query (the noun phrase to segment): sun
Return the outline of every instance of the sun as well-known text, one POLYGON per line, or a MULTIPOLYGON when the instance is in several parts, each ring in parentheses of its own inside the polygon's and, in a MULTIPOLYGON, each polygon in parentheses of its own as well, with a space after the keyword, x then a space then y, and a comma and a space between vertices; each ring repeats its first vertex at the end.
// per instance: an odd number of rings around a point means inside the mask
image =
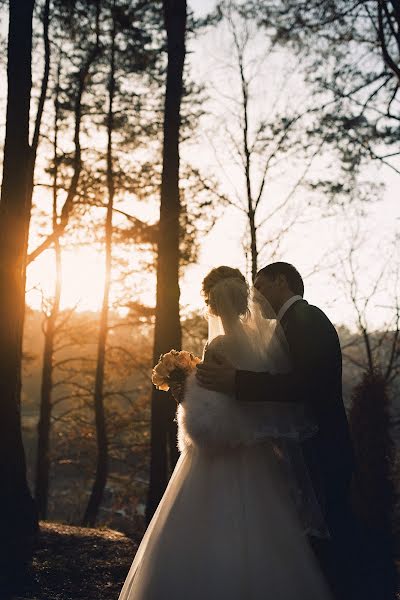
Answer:
MULTIPOLYGON (((91 247, 80 247, 76 249, 64 249, 62 253, 62 283, 61 310, 74 307, 79 311, 98 311, 101 305, 104 285, 104 254, 91 247)), ((28 305, 37 310, 41 308, 43 301, 51 299, 54 293, 55 277, 55 267, 54 250, 46 251, 28 267, 27 278, 27 289, 26 300, 28 305)))
MULTIPOLYGON (((65 247, 62 251, 62 279, 61 310, 73 308, 79 312, 98 312, 101 307, 104 289, 104 275, 105 267, 104 248, 86 245, 72 248, 65 247)), ((26 291, 26 302, 33 310, 41 310, 44 303, 47 307, 54 296, 55 280, 55 259, 54 250, 50 248, 44 252, 32 263, 28 266, 26 291)), ((125 289, 122 300, 120 296, 121 290, 119 285, 112 284, 110 302, 116 307, 121 303, 120 309, 116 309, 123 317, 127 312, 125 301, 130 300, 139 302, 147 306, 155 306, 156 294, 156 282, 154 273, 138 272, 137 265, 138 254, 132 251, 124 255, 132 269, 132 273, 125 281, 125 289)), ((202 257, 206 264, 194 264, 186 268, 180 282, 181 295, 180 300, 182 316, 188 312, 204 310, 204 302, 201 292, 201 281, 212 265, 208 255, 202 257)), ((119 255, 118 248, 113 248, 113 255, 119 255)), ((113 271, 113 277, 119 274, 113 271)))

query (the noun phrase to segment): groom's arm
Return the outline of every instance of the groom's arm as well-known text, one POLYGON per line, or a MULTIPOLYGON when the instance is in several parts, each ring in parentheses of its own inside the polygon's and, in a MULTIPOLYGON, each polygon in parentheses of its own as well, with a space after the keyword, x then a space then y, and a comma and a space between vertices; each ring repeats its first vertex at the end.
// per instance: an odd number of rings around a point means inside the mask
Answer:
POLYGON ((294 380, 285 374, 273 375, 266 372, 264 373, 239 370, 236 372, 235 387, 236 397, 239 402, 261 402, 269 400, 282 401, 295 401, 296 397, 294 393, 294 380))
POLYGON ((323 381, 329 385, 329 379, 331 371, 332 344, 329 326, 333 327, 326 318, 321 319, 318 313, 309 312, 309 314, 301 314, 288 326, 287 337, 291 362, 291 372, 281 374, 259 373, 239 370, 236 374, 235 386, 237 399, 244 402, 251 401, 263 401, 302 402, 309 403, 318 394, 323 381))

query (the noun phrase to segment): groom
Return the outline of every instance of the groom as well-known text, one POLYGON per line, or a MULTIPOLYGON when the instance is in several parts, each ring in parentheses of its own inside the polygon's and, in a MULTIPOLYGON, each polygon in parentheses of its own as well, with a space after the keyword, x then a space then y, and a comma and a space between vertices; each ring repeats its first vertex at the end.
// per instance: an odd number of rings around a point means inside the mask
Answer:
POLYGON ((304 289, 303 279, 293 265, 277 261, 260 270, 255 281, 255 287, 266 299, 272 307, 283 330, 287 341, 291 364, 290 372, 283 374, 261 373, 237 370, 229 362, 222 358, 219 364, 202 364, 198 366, 197 379, 204 388, 229 393, 234 392, 239 402, 261 402, 271 400, 285 402, 302 402, 310 409, 318 425, 318 434, 302 443, 305 459, 317 497, 322 507, 331 536, 329 541, 310 537, 310 542, 337 599, 357 598, 353 575, 357 536, 353 534, 355 526, 349 505, 350 487, 353 470, 353 455, 347 420, 342 397, 342 357, 338 336, 334 327, 323 312, 303 299, 304 289))

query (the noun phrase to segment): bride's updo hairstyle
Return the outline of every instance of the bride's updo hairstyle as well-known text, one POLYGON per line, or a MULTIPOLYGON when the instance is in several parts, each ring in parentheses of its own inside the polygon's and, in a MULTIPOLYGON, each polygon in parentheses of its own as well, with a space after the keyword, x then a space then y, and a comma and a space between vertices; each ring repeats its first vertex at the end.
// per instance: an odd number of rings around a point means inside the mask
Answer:
POLYGON ((218 316, 229 316, 242 317, 248 315, 249 289, 246 280, 239 269, 233 268, 226 266, 221 266, 211 270, 204 279, 202 285, 202 293, 209 310, 210 314, 218 316))

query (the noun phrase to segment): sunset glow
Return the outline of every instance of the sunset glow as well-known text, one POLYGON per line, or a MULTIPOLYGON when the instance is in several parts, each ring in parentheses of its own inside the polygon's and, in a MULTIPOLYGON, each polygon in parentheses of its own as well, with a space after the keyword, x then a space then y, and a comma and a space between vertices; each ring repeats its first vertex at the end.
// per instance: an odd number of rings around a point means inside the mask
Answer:
MULTIPOLYGON (((62 257, 62 294, 61 309, 74 307, 82 311, 86 310, 95 311, 99 310, 101 302, 104 283, 104 260, 101 254, 90 248, 80 248, 76 250, 64 250, 62 257)), ((40 309, 42 305, 42 300, 51 298, 54 291, 54 278, 55 268, 53 251, 47 251, 29 267, 27 290, 27 301, 32 308, 40 309)))

